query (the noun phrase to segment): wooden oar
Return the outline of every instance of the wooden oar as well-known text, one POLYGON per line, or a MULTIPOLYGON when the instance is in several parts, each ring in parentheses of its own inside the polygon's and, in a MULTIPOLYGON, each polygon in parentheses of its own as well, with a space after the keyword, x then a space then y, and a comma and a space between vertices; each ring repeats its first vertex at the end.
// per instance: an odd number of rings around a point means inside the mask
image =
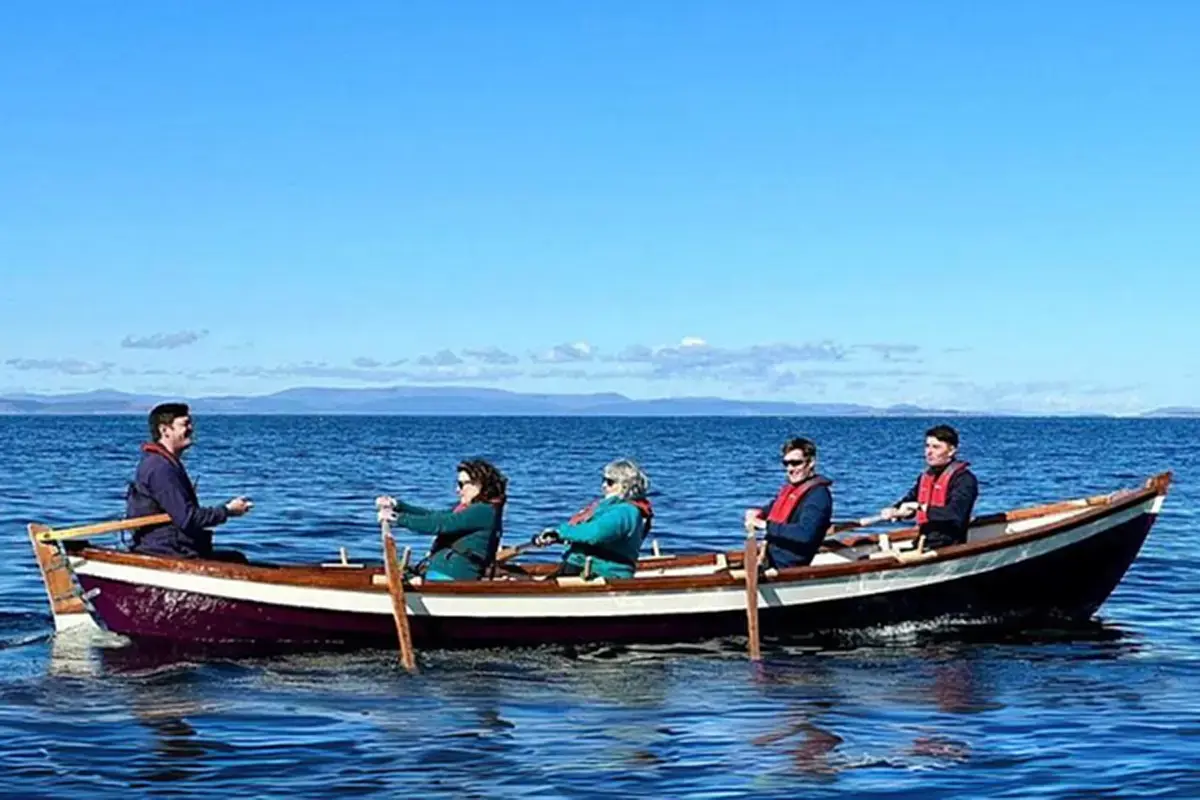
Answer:
POLYGON ((171 518, 167 513, 161 514, 94 524, 59 530, 45 530, 36 534, 39 541, 48 542, 110 533, 150 526, 171 523, 171 518))
POLYGON ((497 554, 495 561, 496 564, 504 563, 529 550, 537 548, 540 546, 531 541, 516 546, 497 554))
POLYGON ((393 614, 398 636, 401 663, 408 672, 413 673, 417 671, 403 584, 403 572, 397 557, 395 542, 390 529, 390 523, 386 520, 381 520, 381 534, 385 557, 385 568, 393 610, 393 614))
POLYGON ((747 533, 745 544, 744 557, 748 641, 748 654, 751 661, 761 661, 759 634, 758 607, 758 582, 759 548, 755 528, 752 521, 748 520, 745 525, 747 533))
POLYGON ((855 529, 871 526, 887 520, 881 514, 869 517, 861 518, 857 520, 838 522, 831 525, 826 534, 828 536, 855 529))

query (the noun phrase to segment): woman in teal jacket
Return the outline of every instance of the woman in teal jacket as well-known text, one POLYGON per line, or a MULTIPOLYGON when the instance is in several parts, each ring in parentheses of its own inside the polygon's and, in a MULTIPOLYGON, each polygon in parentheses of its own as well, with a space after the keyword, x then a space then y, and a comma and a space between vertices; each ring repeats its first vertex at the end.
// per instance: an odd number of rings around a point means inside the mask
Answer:
POLYGON ((452 510, 444 511, 421 508, 391 497, 381 497, 376 500, 380 518, 417 533, 433 535, 434 539, 428 555, 414 571, 430 581, 479 580, 493 564, 502 534, 502 517, 506 496, 507 478, 497 469, 485 460, 469 460, 458 463, 457 486, 459 502, 452 510))
POLYGON ((591 558, 591 571, 594 575, 613 578, 630 578, 634 574, 642 541, 650 528, 653 512, 647 497, 649 482, 644 472, 633 461, 617 460, 606 466, 603 477, 603 497, 573 516, 566 525, 556 528, 548 528, 535 537, 534 542, 540 546, 561 542, 568 546, 556 575, 564 576, 580 575, 584 570, 587 560, 591 558))

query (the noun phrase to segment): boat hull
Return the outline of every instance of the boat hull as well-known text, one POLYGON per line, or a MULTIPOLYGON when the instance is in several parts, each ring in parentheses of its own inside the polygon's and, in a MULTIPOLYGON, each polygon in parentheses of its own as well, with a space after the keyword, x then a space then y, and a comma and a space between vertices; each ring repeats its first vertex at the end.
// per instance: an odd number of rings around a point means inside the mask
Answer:
MULTIPOLYGON (((1101 518, 1065 526, 1049 536, 952 558, 938 558, 881 569, 860 561, 859 572, 826 579, 810 577, 760 582, 759 613, 763 636, 776 638, 919 623, 1015 625, 1090 618, 1115 588, 1138 553, 1156 517, 1159 501, 1146 501, 1101 518)), ((95 617, 106 629, 137 639, 164 642, 254 645, 263 647, 396 646, 396 632, 386 591, 341 592, 311 597, 286 586, 245 588, 246 581, 203 582, 184 574, 155 585, 127 569, 90 567, 86 561, 75 570, 95 617)), ((673 592, 615 591, 578 597, 551 595, 516 600, 505 595, 454 597, 409 592, 411 633, 417 648, 692 641, 746 633, 745 588, 734 583, 673 592)))

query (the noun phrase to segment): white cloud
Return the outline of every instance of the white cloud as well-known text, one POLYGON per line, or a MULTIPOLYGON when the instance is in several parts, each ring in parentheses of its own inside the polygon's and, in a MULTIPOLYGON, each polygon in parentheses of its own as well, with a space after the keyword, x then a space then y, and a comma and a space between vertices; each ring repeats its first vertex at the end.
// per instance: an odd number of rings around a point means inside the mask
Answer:
POLYGON ((157 333, 142 337, 127 336, 121 341, 120 346, 127 349, 174 349, 193 344, 207 335, 207 330, 199 331, 184 331, 173 333, 157 333))

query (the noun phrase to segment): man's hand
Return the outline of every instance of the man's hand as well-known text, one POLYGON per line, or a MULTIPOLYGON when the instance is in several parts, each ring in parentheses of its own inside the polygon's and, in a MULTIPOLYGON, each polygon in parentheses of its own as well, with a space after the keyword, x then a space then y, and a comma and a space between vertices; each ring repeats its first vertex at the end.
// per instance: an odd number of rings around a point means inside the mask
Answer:
POLYGON ((743 521, 745 526, 749 526, 757 522, 761 517, 761 509, 757 508, 747 508, 744 513, 743 521))
POLYGON ((558 531, 552 528, 547 528, 534 536, 532 540, 535 546, 540 547, 544 547, 561 542, 561 536, 558 531))
POLYGON ((244 515, 253 507, 253 503, 248 497, 240 496, 229 501, 225 504, 225 508, 229 516, 238 517, 244 515))
POLYGON ((381 523, 384 522, 395 523, 398 517, 397 513, 393 507, 380 507, 377 513, 377 522, 381 523))
POLYGON ((382 509, 386 508, 391 509, 396 508, 397 502, 395 498, 388 496, 380 496, 376 498, 375 503, 377 509, 382 509))

